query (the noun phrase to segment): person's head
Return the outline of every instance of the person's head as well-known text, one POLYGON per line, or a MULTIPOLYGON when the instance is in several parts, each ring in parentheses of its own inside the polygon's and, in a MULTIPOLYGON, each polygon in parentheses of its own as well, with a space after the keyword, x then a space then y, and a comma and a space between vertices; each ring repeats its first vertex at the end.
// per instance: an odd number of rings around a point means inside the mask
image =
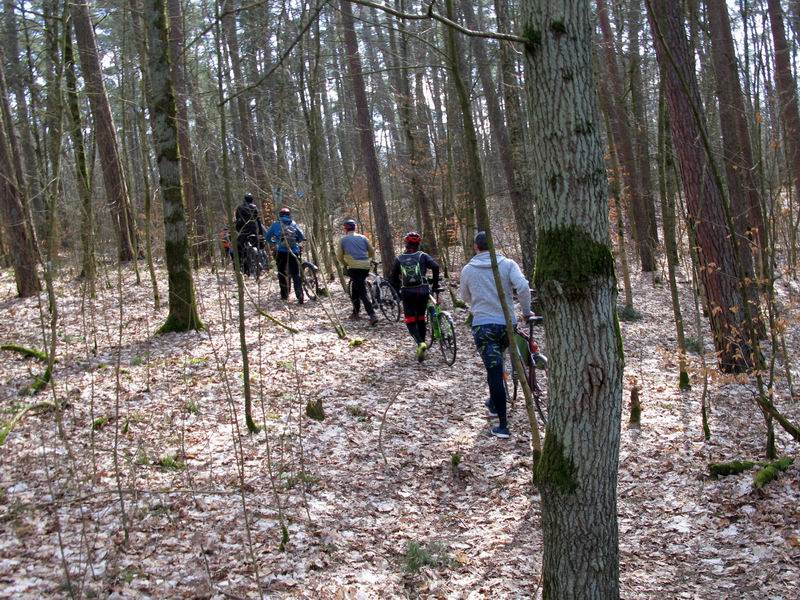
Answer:
POLYGON ((412 231, 405 234, 404 241, 406 249, 414 251, 418 250, 421 243, 421 238, 420 234, 414 231, 412 231))
POLYGON ((290 208, 286 207, 282 207, 279 212, 279 218, 283 221, 291 221, 292 219, 291 212, 290 208))
POLYGON ((249 204, 253 204, 254 202, 254 198, 252 194, 247 192, 244 196, 244 202, 245 202, 249 204))
POLYGON ((474 242, 474 250, 477 252, 483 252, 489 250, 488 237, 485 231, 480 231, 475 235, 474 242))
POLYGON ((345 231, 348 232, 355 231, 356 229, 356 221, 352 219, 348 219, 344 221, 342 225, 345 231))

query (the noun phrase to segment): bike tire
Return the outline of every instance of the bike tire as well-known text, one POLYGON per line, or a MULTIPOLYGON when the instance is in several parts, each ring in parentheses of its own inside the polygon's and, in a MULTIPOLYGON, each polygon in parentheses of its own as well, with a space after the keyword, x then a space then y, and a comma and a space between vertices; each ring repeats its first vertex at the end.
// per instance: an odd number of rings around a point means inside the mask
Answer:
POLYGON ((254 277, 256 281, 259 279, 260 273, 260 264, 258 258, 257 250, 253 246, 247 245, 246 248, 246 257, 247 265, 246 269, 248 273, 254 277))
POLYGON ((536 410, 543 425, 547 424, 548 417, 547 404, 545 373, 542 369, 537 369, 532 359, 528 366, 528 383, 532 393, 536 410), (539 375, 537 378, 537 371, 539 375))
POLYGON ((307 298, 311 300, 316 300, 318 295, 319 286, 316 271, 310 263, 303 263, 301 271, 302 284, 307 298))
POLYGON ((438 322, 440 335, 439 340, 440 349, 442 353, 445 362, 448 366, 452 366, 455 361, 457 353, 457 348, 456 335, 454 323, 449 314, 443 312, 438 315, 438 322))
POLYGON ((378 287, 380 309, 385 318, 390 322, 400 322, 401 305, 399 295, 392 285, 387 281, 381 281, 378 287))

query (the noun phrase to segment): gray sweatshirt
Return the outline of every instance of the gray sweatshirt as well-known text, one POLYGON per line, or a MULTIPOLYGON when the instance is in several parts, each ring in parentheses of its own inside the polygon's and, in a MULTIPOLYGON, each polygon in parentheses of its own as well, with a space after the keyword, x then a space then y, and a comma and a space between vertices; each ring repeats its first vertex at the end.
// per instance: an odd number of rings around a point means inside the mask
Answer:
MULTIPOLYGON (((460 296, 470 306, 473 317, 472 325, 506 324, 493 276, 489 251, 483 251, 474 256, 461 272, 460 283, 460 296)), ((513 307, 512 290, 516 292, 524 316, 531 315, 531 298, 529 284, 515 261, 498 255, 498 265, 507 303, 512 312, 512 321, 516 322, 513 307)))

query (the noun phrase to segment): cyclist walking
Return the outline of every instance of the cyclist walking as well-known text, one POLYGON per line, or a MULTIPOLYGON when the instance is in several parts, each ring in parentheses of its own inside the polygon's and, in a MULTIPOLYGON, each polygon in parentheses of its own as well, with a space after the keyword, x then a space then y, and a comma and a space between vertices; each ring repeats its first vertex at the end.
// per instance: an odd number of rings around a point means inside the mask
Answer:
MULTIPOLYGON (((480 232, 475 236, 473 248, 476 254, 461 271, 460 296, 471 308, 473 337, 486 369, 490 398, 485 402, 490 416, 499 418, 499 425, 491 429, 490 434, 505 440, 510 437, 507 419, 505 386, 503 380, 503 354, 508 345, 508 340, 504 315, 494 278, 486 233, 480 232)), ((497 258, 504 295, 508 306, 513 307, 512 291, 516 291, 525 319, 532 316, 529 284, 516 262, 498 254, 497 258)))
POLYGON ((304 234, 291 215, 291 210, 287 207, 282 207, 279 213, 279 219, 272 224, 265 234, 265 239, 274 246, 281 300, 288 300, 290 287, 293 283, 298 304, 304 304, 304 299, 302 281, 300 271, 300 256, 301 250, 300 243, 305 241, 304 234))
POLYGON ((440 266, 428 253, 420 251, 421 237, 417 232, 411 231, 404 236, 405 251, 395 259, 391 272, 389 280, 393 287, 399 291, 402 300, 406 326, 416 345, 416 356, 418 361, 423 362, 427 350, 426 337, 427 333, 426 320, 426 309, 431 291, 426 275, 427 271, 431 269, 433 290, 438 289, 440 266))
POLYGON ((353 310, 350 320, 358 320, 362 302, 369 317, 370 326, 376 326, 379 320, 370 301, 365 283, 370 271, 370 261, 375 255, 375 251, 368 238, 360 234, 355 233, 357 222, 352 219, 348 219, 343 222, 344 235, 340 239, 337 248, 337 260, 346 266, 352 283, 351 299, 353 310))
POLYGON ((255 204, 253 195, 249 193, 245 193, 242 203, 236 208, 235 215, 235 226, 237 234, 237 247, 240 264, 245 274, 249 274, 250 267, 244 259, 245 255, 244 249, 246 240, 251 234, 257 237, 263 228, 257 205, 255 204))

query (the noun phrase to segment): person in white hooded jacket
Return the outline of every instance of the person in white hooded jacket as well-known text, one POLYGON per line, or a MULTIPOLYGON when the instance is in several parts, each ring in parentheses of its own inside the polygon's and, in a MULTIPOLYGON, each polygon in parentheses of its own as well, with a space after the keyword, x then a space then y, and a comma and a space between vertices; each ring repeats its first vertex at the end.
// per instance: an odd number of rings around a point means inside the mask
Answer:
MULTIPOLYGON (((490 397, 485 403, 490 415, 499 419, 499 425, 491 429, 491 434, 502 439, 510 437, 507 420, 506 406, 507 402, 505 387, 503 381, 503 354, 508 345, 504 314, 495 283, 488 246, 488 239, 485 232, 479 232, 474 240, 475 255, 463 269, 460 278, 460 296, 471 307, 473 336, 487 372, 490 397)), ((517 322, 513 310, 512 294, 516 292, 524 317, 532 317, 530 286, 516 262, 498 254, 498 267, 507 305, 512 309, 512 321, 517 322)))

